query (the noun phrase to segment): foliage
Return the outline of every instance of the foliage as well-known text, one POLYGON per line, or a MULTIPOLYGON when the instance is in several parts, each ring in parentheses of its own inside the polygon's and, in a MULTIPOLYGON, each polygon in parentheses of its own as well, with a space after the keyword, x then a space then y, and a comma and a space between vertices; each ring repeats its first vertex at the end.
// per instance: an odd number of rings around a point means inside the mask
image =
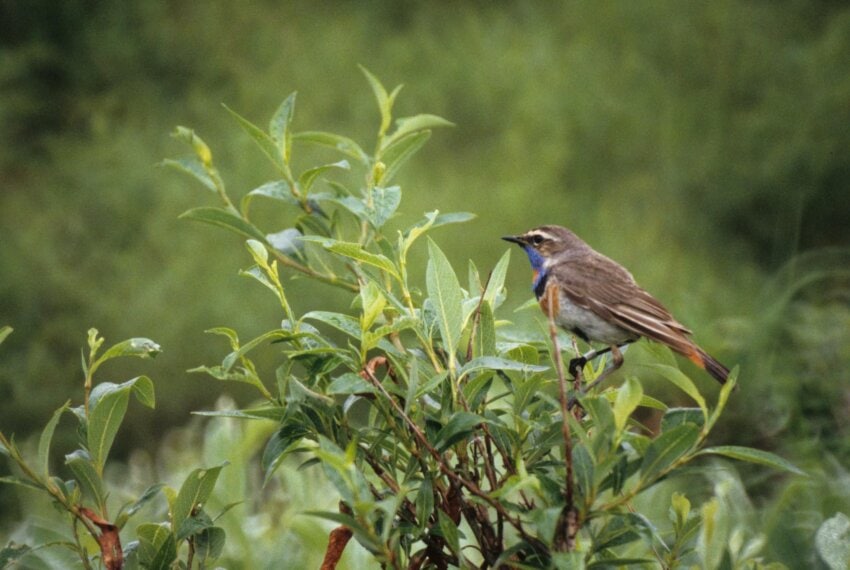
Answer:
MULTIPOLYGON (((799 473, 790 463, 768 452, 737 446, 706 446, 706 441, 736 384, 734 374, 711 407, 690 379, 669 363, 651 367, 696 402, 697 408, 672 407, 645 395, 639 378, 629 377, 621 387, 583 392, 579 383, 568 401, 563 371, 544 364, 552 350, 544 337, 506 335, 495 315, 505 298, 504 283, 509 257, 507 252, 485 279, 470 261, 466 290, 439 246, 429 238, 424 289, 409 281, 409 253, 421 237, 440 225, 467 220, 469 215, 432 213, 393 237, 383 227, 400 204, 401 187, 389 185, 401 162, 409 157, 444 120, 426 114, 400 119, 391 131, 393 106, 399 87, 390 92, 365 69, 382 117, 373 155, 349 137, 323 132, 291 132, 295 94, 284 100, 265 131, 230 110, 281 176, 248 193, 237 208, 229 197, 206 142, 183 126, 174 134, 190 145, 195 155, 166 162, 197 180, 220 199, 222 206, 191 209, 184 217, 229 229, 244 237, 253 265, 242 273, 270 290, 281 307, 282 325, 244 343, 233 329, 219 327, 208 332, 227 338, 231 350, 218 365, 195 368, 221 381, 248 383, 256 388, 265 405, 205 414, 279 422, 261 457, 267 481, 285 460, 297 459, 305 469, 320 469, 340 495, 339 511, 314 511, 312 515, 339 523, 343 538, 333 534, 326 559, 335 563, 351 535, 385 567, 567 567, 620 564, 696 564, 715 569, 725 560, 739 567, 761 567, 758 539, 742 548, 740 535, 719 531, 717 500, 706 502, 697 514, 683 495, 674 495, 671 510, 672 530, 667 536, 632 506, 635 499, 702 456, 720 455, 799 473), (350 292, 354 314, 314 310, 296 318, 279 275, 280 267, 350 292), (270 198, 301 210, 293 226, 267 233, 251 222, 251 205, 256 197, 270 198), (347 157, 345 162, 327 163, 295 175, 292 169, 293 142, 326 145, 347 157), (317 173, 349 168, 348 159, 356 162, 358 186, 329 180, 330 192, 310 192, 317 173), (262 379, 252 354, 270 342, 281 346, 273 383, 262 379), (640 405, 662 411, 661 430, 654 439, 631 416, 640 405)), ((602 371, 589 366, 584 373, 590 382, 602 371)))
MULTIPOLYGON (((82 406, 70 407, 70 402, 57 409, 40 434, 37 457, 26 457, 13 440, 0 433, 0 451, 11 459, 21 474, 0 478, 0 483, 30 488, 48 496, 62 514, 62 521, 68 525, 70 537, 33 546, 9 543, 0 552, 0 567, 4 568, 47 547, 63 547, 74 553, 83 568, 92 568, 96 564, 111 570, 124 567, 171 568, 176 563, 179 551, 185 546, 187 551, 185 566, 191 568, 193 559, 201 565, 218 557, 224 545, 225 533, 205 511, 204 504, 212 492, 223 465, 196 469, 189 474, 179 491, 160 484, 153 484, 134 500, 122 503, 115 512, 115 505, 104 479, 104 471, 112 444, 125 416, 131 395, 144 405, 153 409, 155 402, 153 382, 146 376, 139 376, 119 384, 108 382, 94 383, 94 374, 106 361, 125 356, 148 358, 156 356, 161 350, 157 344, 147 338, 132 338, 114 345, 100 353, 104 340, 94 328, 88 332, 88 356, 83 355, 84 397, 82 406), (73 415, 78 423, 76 432, 79 448, 65 455, 65 465, 72 478, 65 480, 49 468, 51 445, 59 422, 66 413, 73 415), (161 492, 168 498, 170 515, 166 521, 139 523, 135 529, 135 540, 122 547, 120 534, 131 518, 161 492)), ((11 330, 5 326, 0 332, 0 342, 11 330)))

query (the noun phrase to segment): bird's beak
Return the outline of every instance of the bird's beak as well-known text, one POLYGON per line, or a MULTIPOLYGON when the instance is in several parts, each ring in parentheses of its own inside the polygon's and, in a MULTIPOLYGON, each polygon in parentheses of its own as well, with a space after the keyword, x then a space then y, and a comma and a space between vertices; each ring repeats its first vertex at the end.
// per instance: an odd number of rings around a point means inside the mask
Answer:
POLYGON ((502 239, 509 242, 515 243, 522 246, 525 243, 523 239, 523 236, 504 236, 500 239, 502 239))

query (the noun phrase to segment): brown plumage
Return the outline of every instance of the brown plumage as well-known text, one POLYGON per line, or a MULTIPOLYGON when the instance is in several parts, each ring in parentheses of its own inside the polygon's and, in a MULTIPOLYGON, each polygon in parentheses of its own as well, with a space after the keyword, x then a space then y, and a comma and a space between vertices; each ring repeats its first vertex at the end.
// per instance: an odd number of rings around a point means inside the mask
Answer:
POLYGON ((544 299, 553 298, 557 304, 554 312, 557 324, 588 341, 602 342, 612 346, 621 345, 644 337, 664 344, 688 358, 723 384, 730 373, 727 368, 700 348, 690 337, 692 332, 676 320, 662 304, 636 283, 632 275, 621 265, 594 250, 571 231, 563 227, 550 225, 536 228, 518 236, 508 236, 503 239, 519 244, 528 254, 535 274, 534 289, 544 311, 549 310, 544 299), (546 292, 552 287, 557 287, 559 295, 551 296, 546 292))

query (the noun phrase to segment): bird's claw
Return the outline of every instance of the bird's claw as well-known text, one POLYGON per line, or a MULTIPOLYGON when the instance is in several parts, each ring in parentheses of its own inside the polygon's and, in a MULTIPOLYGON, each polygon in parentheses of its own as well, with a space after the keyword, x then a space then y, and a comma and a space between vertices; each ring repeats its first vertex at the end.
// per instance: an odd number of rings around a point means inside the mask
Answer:
POLYGON ((587 362, 587 358, 583 356, 581 356, 571 359, 568 365, 568 370, 570 374, 573 378, 576 378, 587 362))

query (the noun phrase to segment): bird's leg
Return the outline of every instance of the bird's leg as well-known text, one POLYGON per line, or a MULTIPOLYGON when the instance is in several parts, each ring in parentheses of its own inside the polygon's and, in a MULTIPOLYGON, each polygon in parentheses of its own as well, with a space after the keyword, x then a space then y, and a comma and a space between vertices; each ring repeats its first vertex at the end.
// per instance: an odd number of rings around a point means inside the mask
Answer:
POLYGON ((568 368, 569 372, 575 377, 576 371, 581 369, 584 365, 602 355, 612 351, 614 358, 614 366, 611 370, 615 370, 622 365, 622 355, 619 350, 634 341, 628 341, 618 345, 611 345, 604 348, 591 350, 584 354, 570 360, 568 368), (617 349, 617 354, 613 354, 615 349, 617 349), (616 362, 619 357, 619 364, 616 362))
POLYGON ((583 391, 586 393, 606 379, 609 375, 621 367, 624 361, 624 359, 619 347, 624 346, 629 343, 625 343, 622 345, 612 345, 600 353, 602 353, 610 351, 612 355, 612 365, 603 370, 595 380, 586 386, 585 386, 583 391))
POLYGON ((575 379, 587 362, 586 357, 582 355, 574 358, 570 360, 568 366, 568 370, 570 374, 575 379))

